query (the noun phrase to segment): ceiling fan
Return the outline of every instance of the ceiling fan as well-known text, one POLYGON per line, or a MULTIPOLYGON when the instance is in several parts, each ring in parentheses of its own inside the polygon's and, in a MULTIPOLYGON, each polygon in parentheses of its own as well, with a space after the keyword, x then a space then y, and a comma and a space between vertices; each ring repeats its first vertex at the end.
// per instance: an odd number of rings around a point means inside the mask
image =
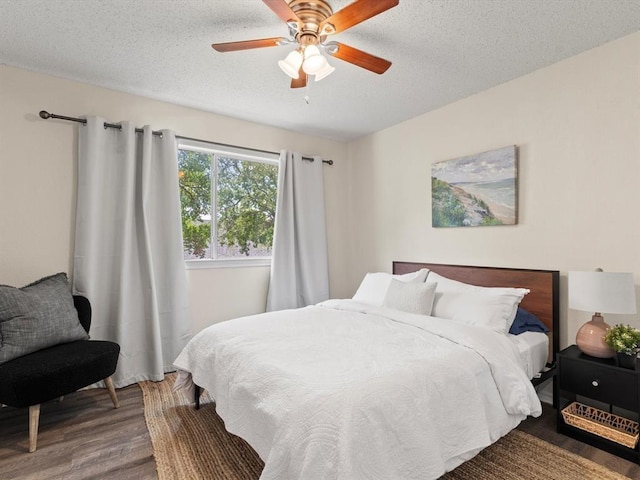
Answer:
POLYGON ((292 78, 291 88, 298 88, 306 86, 309 75, 314 75, 317 82, 335 70, 321 53, 320 48, 329 55, 381 75, 391 66, 391 62, 339 42, 325 40, 329 35, 340 33, 399 4, 399 0, 357 0, 335 13, 326 0, 262 0, 281 20, 287 24, 291 38, 277 37, 243 41, 212 44, 212 48, 219 52, 224 52, 296 44, 296 49, 288 54, 286 59, 279 61, 279 65, 285 73, 292 78))

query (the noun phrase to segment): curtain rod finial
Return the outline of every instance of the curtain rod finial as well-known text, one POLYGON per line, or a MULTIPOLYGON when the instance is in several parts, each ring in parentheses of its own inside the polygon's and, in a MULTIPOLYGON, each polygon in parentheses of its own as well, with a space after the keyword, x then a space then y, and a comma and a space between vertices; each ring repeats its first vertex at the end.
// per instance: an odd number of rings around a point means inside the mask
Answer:
POLYGON ((49 119, 51 116, 51 114, 46 111, 43 110, 39 112, 39 116, 43 119, 49 119))

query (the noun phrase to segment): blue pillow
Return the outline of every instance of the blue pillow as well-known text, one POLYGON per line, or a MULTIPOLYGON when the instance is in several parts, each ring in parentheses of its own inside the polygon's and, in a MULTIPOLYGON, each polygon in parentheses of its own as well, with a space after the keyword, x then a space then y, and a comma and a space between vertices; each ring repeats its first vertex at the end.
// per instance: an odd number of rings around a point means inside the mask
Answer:
POLYGON ((519 307, 518 308, 515 318, 510 328, 509 333, 514 335, 518 335, 524 332, 529 331, 546 333, 550 331, 535 315, 519 307))

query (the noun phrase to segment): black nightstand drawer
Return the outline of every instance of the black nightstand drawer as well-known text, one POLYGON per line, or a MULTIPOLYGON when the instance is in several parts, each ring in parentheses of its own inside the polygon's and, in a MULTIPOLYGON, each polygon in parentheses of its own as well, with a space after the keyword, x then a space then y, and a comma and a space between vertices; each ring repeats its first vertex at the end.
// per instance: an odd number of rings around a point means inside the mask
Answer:
POLYGON ((635 372, 593 363, 586 365, 584 361, 567 358, 562 358, 560 362, 559 377, 561 388, 582 396, 588 397, 605 403, 612 404, 634 411, 638 408, 638 399, 637 376, 635 372))

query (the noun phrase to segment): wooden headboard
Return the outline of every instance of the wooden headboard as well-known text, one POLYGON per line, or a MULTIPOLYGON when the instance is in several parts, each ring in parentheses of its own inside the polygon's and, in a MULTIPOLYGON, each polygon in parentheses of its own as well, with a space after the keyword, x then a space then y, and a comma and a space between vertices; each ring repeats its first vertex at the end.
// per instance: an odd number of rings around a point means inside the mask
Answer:
POLYGON ((538 317, 550 330, 550 362, 555 362, 560 343, 559 334, 559 271, 551 270, 538 270, 441 264, 411 262, 393 261, 393 274, 405 274, 426 268, 448 278, 473 285, 488 287, 503 287, 526 288, 530 289, 530 293, 525 296, 520 305, 525 309, 538 317))

